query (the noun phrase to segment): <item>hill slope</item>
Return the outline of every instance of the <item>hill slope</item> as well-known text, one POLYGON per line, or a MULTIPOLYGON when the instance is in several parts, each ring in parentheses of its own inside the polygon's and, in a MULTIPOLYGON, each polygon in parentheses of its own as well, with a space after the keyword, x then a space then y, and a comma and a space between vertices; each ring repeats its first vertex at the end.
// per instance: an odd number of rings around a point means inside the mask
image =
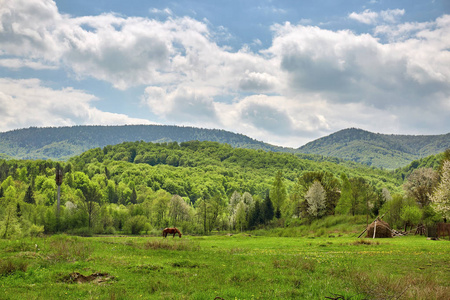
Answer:
POLYGON ((183 142, 192 140, 205 141, 212 141, 229 144, 233 147, 293 152, 295 150, 275 146, 252 139, 244 135, 221 130, 216 130, 187 127, 152 125, 128 125, 126 126, 86 126, 39 128, 35 127, 0 133, 0 152, 16 159, 43 159, 66 160, 87 150, 108 145, 113 145, 128 141, 163 142, 183 142))
POLYGON ((424 135, 420 136, 406 135, 390 135, 373 133, 359 129, 352 128, 343 130, 322 138, 318 139, 299 148, 298 151, 302 153, 315 154, 340 158, 378 167, 393 169, 405 166, 415 160, 428 156, 437 154, 443 152, 450 147, 450 134, 440 135, 424 135))

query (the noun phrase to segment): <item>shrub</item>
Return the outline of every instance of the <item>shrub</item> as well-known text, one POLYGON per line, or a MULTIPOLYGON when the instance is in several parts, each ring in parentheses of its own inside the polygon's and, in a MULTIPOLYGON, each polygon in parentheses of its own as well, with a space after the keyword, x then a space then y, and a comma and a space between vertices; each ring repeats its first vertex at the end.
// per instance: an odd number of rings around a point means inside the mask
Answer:
POLYGON ((127 220, 125 224, 124 229, 126 233, 137 234, 138 234, 145 229, 147 221, 146 217, 141 215, 137 215, 132 217, 127 220))
POLYGON ((43 225, 41 226, 33 224, 32 224, 30 228, 29 229, 29 235, 32 237, 37 237, 42 235, 44 231, 44 227, 43 225))
POLYGON ((112 226, 108 226, 105 230, 105 234, 109 234, 113 235, 116 234, 116 231, 114 227, 112 226))

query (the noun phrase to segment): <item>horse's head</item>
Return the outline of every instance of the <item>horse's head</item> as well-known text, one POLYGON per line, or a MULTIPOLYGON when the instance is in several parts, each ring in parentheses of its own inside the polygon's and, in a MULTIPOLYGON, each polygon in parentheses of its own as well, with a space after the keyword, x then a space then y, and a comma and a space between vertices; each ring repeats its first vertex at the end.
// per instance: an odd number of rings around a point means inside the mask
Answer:
POLYGON ((175 228, 175 229, 181 239, 181 237, 182 235, 180 231, 178 230, 180 229, 175 228))

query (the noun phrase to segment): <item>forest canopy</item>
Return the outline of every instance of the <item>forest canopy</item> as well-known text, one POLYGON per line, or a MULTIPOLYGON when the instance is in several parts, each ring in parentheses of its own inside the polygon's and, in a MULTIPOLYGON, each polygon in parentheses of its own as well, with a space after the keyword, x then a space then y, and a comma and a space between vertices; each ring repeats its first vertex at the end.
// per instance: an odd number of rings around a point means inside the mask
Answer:
MULTIPOLYGON (((33 235, 42 232, 50 233, 60 231, 75 232, 113 233, 119 231, 135 234, 144 231, 158 231, 165 226, 179 226, 186 232, 208 233, 213 230, 248 230, 271 224, 288 224, 293 221, 308 222, 313 219, 336 214, 356 215, 361 214, 375 216, 388 209, 394 209, 391 194, 401 198, 400 209, 406 205, 419 205, 406 199, 402 184, 407 179, 405 173, 380 170, 357 164, 346 164, 303 159, 301 155, 235 148, 214 142, 189 141, 165 143, 128 142, 113 146, 92 149, 63 163, 46 160, 0 160, 0 233, 5 237, 21 234, 33 235), (61 211, 57 214, 55 172, 61 168, 64 177, 61 186, 61 211)), ((403 226, 400 211, 394 221, 403 226)))

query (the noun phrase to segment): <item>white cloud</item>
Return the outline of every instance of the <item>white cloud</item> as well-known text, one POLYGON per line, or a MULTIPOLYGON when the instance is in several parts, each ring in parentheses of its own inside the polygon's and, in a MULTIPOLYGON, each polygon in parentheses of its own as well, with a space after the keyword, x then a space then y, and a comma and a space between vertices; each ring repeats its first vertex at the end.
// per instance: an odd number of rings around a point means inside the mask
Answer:
POLYGON ((405 14, 405 10, 403 9, 395 9, 391 10, 381 11, 380 16, 384 22, 394 23, 398 22, 398 19, 405 14))
MULTIPOLYGON (((53 1, 21 0, 6 0, 0 8, 0 65, 9 68, 43 68, 57 66, 69 70, 81 78, 93 77, 110 83, 121 90, 136 86, 146 86, 142 101, 148 109, 162 120, 171 123, 228 129, 278 144, 298 146, 311 138, 347 127, 361 127, 378 132, 401 133, 414 128, 415 134, 450 127, 450 55, 450 16, 445 15, 434 21, 422 23, 399 23, 399 19, 405 12, 399 9, 374 12, 370 10, 350 14, 349 18, 371 25, 377 25, 373 34, 356 34, 348 30, 334 31, 312 26, 293 25, 288 23, 273 26, 273 41, 269 48, 256 53, 246 46, 232 52, 231 47, 218 45, 214 38, 228 32, 226 28, 217 27, 217 31, 212 30, 207 22, 172 16, 163 21, 145 18, 127 17, 111 14, 83 17, 73 17, 59 13, 53 1)), ((103 112, 96 109, 93 101, 95 97, 78 90, 54 90, 44 87, 40 81, 18 81, 2 79, 1 101, 5 108, 0 119, 0 128, 12 128, 29 126, 48 126, 51 119, 62 125, 117 122, 146 122, 122 115, 103 112), (10 104, 20 98, 17 107, 10 104), (23 117, 14 117, 23 110, 23 117), (64 99, 59 106, 56 99, 64 99)), ((173 13, 154 10, 153 13, 173 13)), ((255 40, 256 45, 262 46, 261 41, 255 40)))
POLYGON ((44 64, 40 61, 35 61, 27 59, 19 59, 15 58, 7 59, 1 59, 0 57, 0 66, 15 70, 23 68, 28 68, 36 70, 45 70, 43 69, 54 70, 58 68, 58 67, 54 65, 46 65, 44 64))
POLYGON ((368 9, 367 9, 361 13, 359 13, 353 12, 349 14, 349 18, 365 24, 371 24, 375 23, 379 16, 378 13, 372 11, 368 9))
POLYGON ((405 11, 404 9, 395 9, 382 11, 378 13, 370 10, 371 9, 365 9, 362 13, 358 13, 354 12, 350 13, 348 17, 359 22, 370 25, 375 24, 382 22, 394 23, 398 22, 399 18, 404 15, 405 11))
POLYGON ((216 120, 216 113, 213 102, 213 99, 201 91, 188 87, 179 87, 172 91, 168 91, 164 88, 151 86, 145 89, 145 95, 143 102, 156 114, 170 121, 184 124, 207 123, 214 124, 216 120))
POLYGON ((0 127, 2 131, 33 126, 65 126, 95 124, 102 125, 125 124, 149 124, 149 120, 131 118, 125 115, 106 112, 101 111, 91 105, 92 101, 96 100, 95 96, 86 93, 81 91, 68 88, 60 90, 56 90, 43 86, 39 79, 20 80, 4 78, 0 78, 0 127))
POLYGON ((161 14, 171 16, 173 15, 173 13, 169 8, 161 9, 154 8, 150 9, 150 12, 154 14, 161 14))

